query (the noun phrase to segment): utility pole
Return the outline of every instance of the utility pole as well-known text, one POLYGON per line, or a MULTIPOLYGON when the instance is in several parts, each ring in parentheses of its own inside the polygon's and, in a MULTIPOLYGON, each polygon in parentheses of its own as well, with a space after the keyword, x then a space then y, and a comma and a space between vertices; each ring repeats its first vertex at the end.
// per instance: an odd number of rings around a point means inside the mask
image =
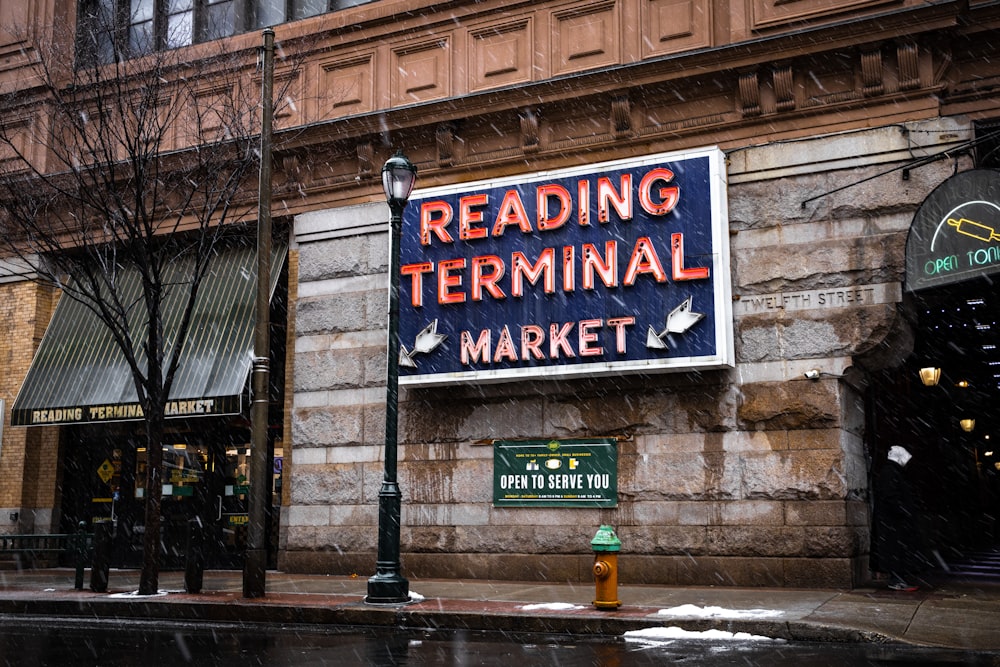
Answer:
POLYGON ((268 28, 263 31, 262 68, 262 116, 260 146, 259 194, 257 237, 257 283, 254 351, 252 377, 250 488, 248 530, 243 580, 243 597, 256 598, 265 596, 265 576, 267 560, 267 520, 271 479, 269 468, 268 426, 269 396, 269 329, 271 238, 271 146, 273 102, 274 30, 268 28))

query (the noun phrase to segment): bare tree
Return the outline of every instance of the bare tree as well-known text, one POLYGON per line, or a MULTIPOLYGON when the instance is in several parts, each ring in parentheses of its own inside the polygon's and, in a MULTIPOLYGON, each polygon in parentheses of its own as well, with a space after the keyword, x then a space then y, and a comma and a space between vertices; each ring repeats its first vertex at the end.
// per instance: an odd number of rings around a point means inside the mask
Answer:
POLYGON ((31 71, 31 85, 0 97, 0 253, 21 259, 43 280, 58 286, 64 295, 85 304, 108 328, 127 363, 143 414, 148 461, 145 485, 145 527, 139 595, 156 594, 159 579, 162 445, 165 432, 165 409, 188 333, 192 312, 201 284, 219 250, 233 238, 253 239, 253 231, 245 223, 254 216, 259 137, 259 91, 254 74, 255 53, 211 54, 194 63, 181 61, 178 51, 153 52, 136 58, 113 57, 107 64, 74 66, 68 54, 74 39, 56 39, 39 50, 31 71), (169 292, 174 300, 182 290, 183 311, 176 335, 165 336, 164 298, 169 292), (142 291, 130 300, 122 287, 128 274, 138 275, 142 291), (190 270, 181 280, 168 271, 182 256, 190 270))

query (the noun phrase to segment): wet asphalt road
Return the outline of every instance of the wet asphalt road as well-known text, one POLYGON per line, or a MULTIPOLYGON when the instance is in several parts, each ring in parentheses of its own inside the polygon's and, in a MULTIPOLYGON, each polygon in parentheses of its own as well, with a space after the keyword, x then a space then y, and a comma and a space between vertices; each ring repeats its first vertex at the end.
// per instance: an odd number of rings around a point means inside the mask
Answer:
POLYGON ((0 664, 7 666, 144 666, 207 665, 223 667, 353 665, 391 666, 468 666, 527 667, 532 664, 571 667, 637 667, 651 665, 759 666, 768 667, 895 665, 1000 665, 1000 654, 978 653, 874 644, 804 644, 775 641, 721 640, 677 640, 649 643, 613 638, 582 639, 559 636, 427 631, 394 633, 372 628, 316 626, 294 628, 180 624, 164 627, 163 623, 139 622, 126 624, 70 619, 30 619, 7 617, 0 620, 0 664))

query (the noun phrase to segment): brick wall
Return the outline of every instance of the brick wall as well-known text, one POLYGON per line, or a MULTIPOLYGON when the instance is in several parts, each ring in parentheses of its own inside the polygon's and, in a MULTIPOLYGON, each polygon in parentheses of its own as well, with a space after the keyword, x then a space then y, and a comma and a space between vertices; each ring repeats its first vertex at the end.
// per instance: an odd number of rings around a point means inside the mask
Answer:
POLYGON ((56 429, 31 429, 10 427, 10 412, 15 398, 52 313, 56 299, 53 290, 33 282, 0 283, 0 357, 4 371, 0 378, 0 396, 5 402, 3 439, 0 451, 0 532, 49 532, 57 520, 58 490, 58 439, 56 429), (9 519, 16 512, 18 520, 9 519))

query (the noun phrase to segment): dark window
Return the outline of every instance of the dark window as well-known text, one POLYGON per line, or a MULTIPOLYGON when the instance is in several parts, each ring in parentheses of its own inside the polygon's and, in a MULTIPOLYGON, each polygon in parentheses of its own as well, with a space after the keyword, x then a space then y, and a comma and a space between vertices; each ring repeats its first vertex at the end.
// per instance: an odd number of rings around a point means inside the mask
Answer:
POLYGON ((117 23, 115 15, 116 9, 116 0, 83 0, 79 5, 77 44, 78 61, 83 65, 112 61, 116 50, 117 37, 115 27, 117 23))
POLYGON ((239 33, 368 3, 375 0, 79 0, 77 47, 78 63, 83 66, 110 62, 157 50, 169 49, 221 38, 239 33))
POLYGON ((977 167, 982 168, 1000 169, 1000 121, 996 120, 975 122, 975 159, 977 167))
POLYGON ((236 30, 236 0, 206 0, 205 25, 203 36, 206 41, 216 39, 234 34, 236 30))
POLYGON ((155 48, 154 25, 154 0, 131 0, 129 11, 129 41, 128 46, 130 54, 148 53, 155 48))

